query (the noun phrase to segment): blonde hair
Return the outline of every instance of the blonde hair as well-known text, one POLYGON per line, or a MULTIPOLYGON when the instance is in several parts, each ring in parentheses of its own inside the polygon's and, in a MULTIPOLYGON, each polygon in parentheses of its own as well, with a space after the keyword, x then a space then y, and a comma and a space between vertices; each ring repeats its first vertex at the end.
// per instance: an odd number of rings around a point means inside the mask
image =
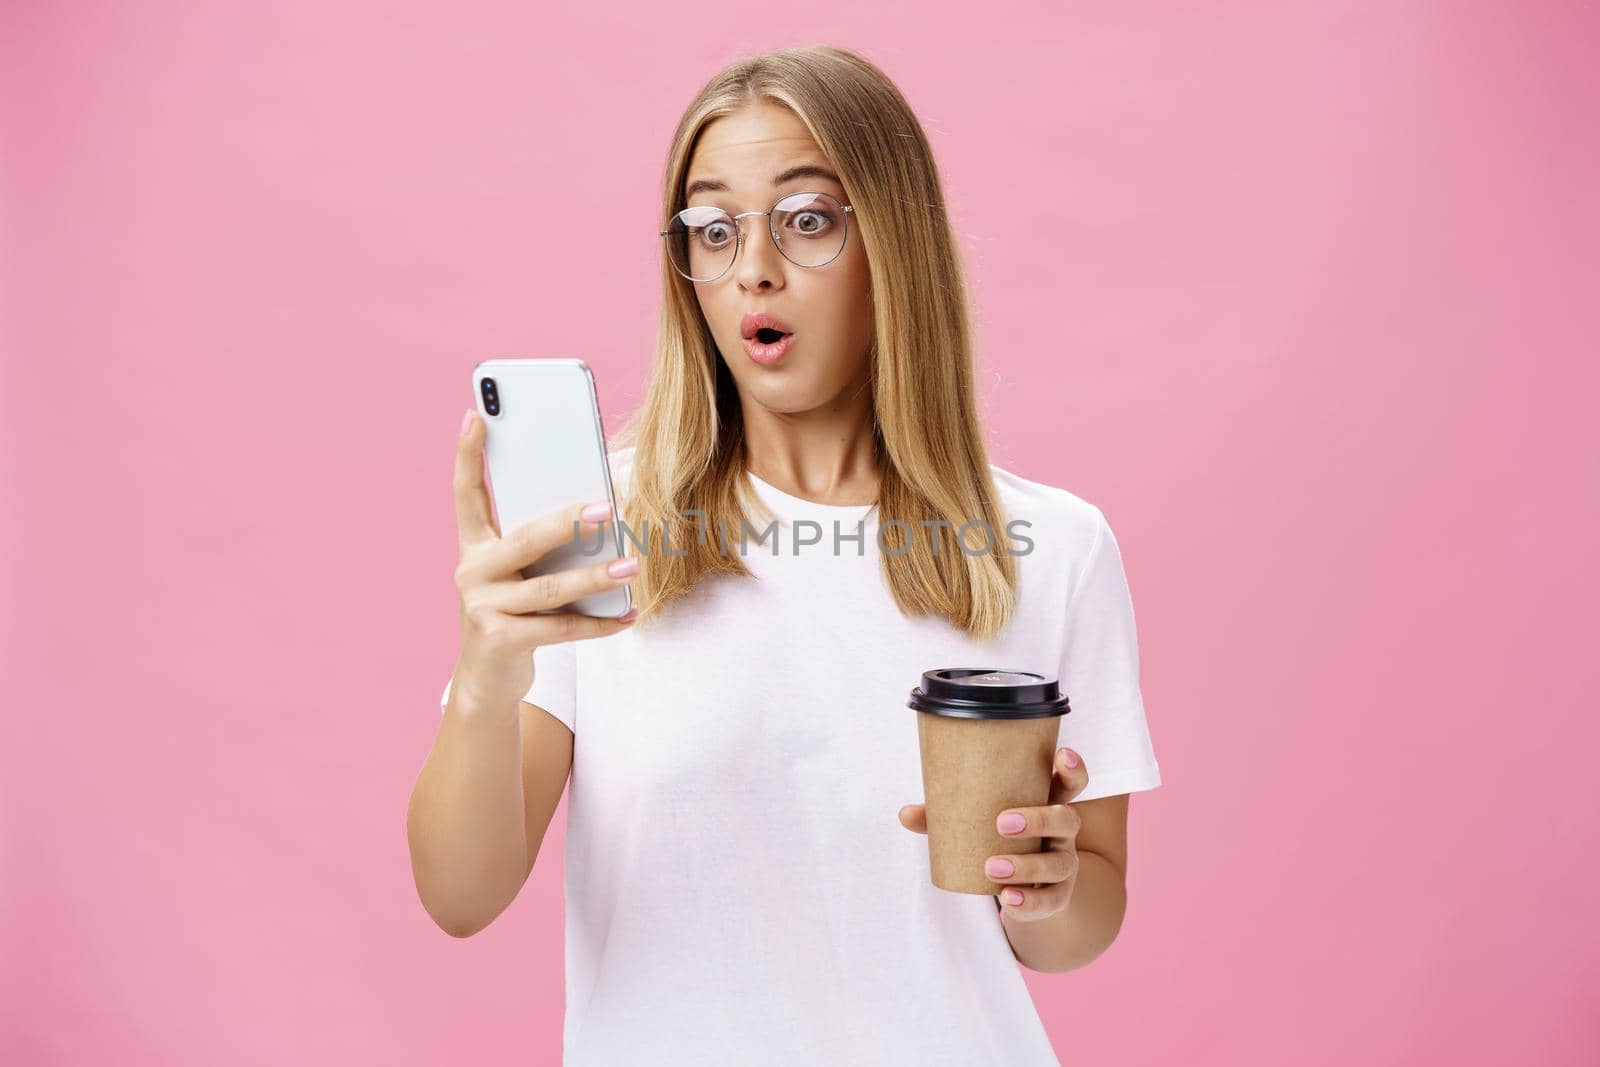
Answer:
MULTIPOLYGON (((971 324, 964 273, 930 145, 903 95, 881 70, 852 50, 815 44, 770 52, 737 61, 714 76, 688 106, 674 134, 665 169, 663 220, 687 206, 682 188, 699 133, 713 120, 760 100, 786 107, 799 118, 841 178, 868 259, 875 323, 870 353, 875 449, 881 473, 878 516, 885 551, 879 554, 886 581, 903 614, 939 616, 983 641, 1004 627, 1015 607, 1016 563, 1005 547, 1005 520, 991 475, 976 405, 971 324), (987 522, 990 549, 962 552, 957 532, 964 522, 987 522), (936 549, 915 532, 940 540, 936 549), (949 525, 921 526, 941 518, 949 525)), ((664 293, 653 372, 646 396, 607 447, 635 449, 622 519, 644 549, 633 587, 642 627, 663 604, 687 594, 708 574, 752 574, 737 551, 723 551, 715 532, 725 524, 734 543, 748 504, 771 520, 745 482, 742 416, 733 378, 720 358, 693 290, 662 255, 664 293), (660 544, 665 523, 671 555, 660 544)))

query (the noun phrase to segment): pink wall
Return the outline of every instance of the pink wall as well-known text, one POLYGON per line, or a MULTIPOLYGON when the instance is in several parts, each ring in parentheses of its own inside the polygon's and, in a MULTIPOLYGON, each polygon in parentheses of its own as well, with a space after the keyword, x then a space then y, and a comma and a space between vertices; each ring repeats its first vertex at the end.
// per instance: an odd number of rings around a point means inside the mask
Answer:
POLYGON ((402 820, 456 652, 451 457, 472 363, 488 355, 582 355, 596 367, 610 426, 640 397, 657 306, 656 185, 671 126, 694 88, 724 61, 759 48, 826 39, 861 49, 899 81, 931 133, 974 278, 994 460, 1101 504, 1118 530, 1140 617, 1147 705, 1166 784, 1133 802, 1131 912, 1118 944, 1087 971, 1028 977, 1063 1061, 1080 1064, 1596 1063, 1600 938, 1587 907, 1598 865, 1590 787, 1597 747, 1596 376, 1600 153, 1596 7, 1579 3, 1077 6, 984 4, 983 14, 819 1, 813 5, 558 13, 530 5, 258 4, 8 4, 0 14, 0 429, 5 723, 0 759, 0 1061, 10 1064, 544 1063, 558 1057, 562 995, 559 813, 544 862, 512 909, 479 938, 456 942, 430 923, 411 884, 402 820), (539 254, 552 205, 581 213, 590 244, 562 243, 559 269, 539 254))

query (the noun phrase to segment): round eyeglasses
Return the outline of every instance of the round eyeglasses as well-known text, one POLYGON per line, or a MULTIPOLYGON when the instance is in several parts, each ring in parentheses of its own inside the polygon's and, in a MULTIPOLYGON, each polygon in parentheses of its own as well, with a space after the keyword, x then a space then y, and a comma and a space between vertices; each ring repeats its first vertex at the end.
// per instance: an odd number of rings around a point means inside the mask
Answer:
POLYGON ((669 261, 680 274, 692 282, 709 282, 721 277, 734 263, 745 236, 737 221, 747 216, 767 216, 772 239, 782 255, 797 266, 812 268, 823 266, 838 257, 845 245, 852 206, 842 204, 828 193, 802 192, 783 196, 768 212, 750 211, 732 215, 714 206, 691 206, 674 215, 660 235, 665 240, 669 261))

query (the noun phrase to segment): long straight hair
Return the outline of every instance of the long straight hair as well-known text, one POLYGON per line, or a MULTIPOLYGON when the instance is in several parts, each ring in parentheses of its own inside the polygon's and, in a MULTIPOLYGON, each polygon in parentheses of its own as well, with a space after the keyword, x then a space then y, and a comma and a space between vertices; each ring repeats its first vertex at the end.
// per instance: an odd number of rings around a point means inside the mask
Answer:
MULTIPOLYGON (((686 207, 685 176, 698 136, 708 123, 761 100, 786 107, 799 118, 841 178, 869 263, 875 329, 870 350, 875 452, 881 474, 877 506, 885 580, 903 614, 941 616, 976 639, 988 640, 1008 622, 1015 608, 1016 565, 1004 542, 1005 520, 991 475, 976 404, 971 323, 964 272, 930 145, 907 101, 883 72, 859 54, 839 46, 815 45, 768 52, 733 63, 713 77, 689 104, 674 133, 665 168, 663 221, 686 207), (987 525, 986 548, 969 538, 961 549, 961 527, 980 520, 987 525)), ((667 602, 688 594, 701 579, 716 573, 752 575, 739 552, 720 547, 716 530, 738 531, 751 512, 773 518, 746 483, 742 412, 734 380, 722 361, 693 289, 662 254, 663 301, 653 370, 646 397, 607 447, 635 449, 622 518, 643 551, 633 587, 642 627, 667 602)))

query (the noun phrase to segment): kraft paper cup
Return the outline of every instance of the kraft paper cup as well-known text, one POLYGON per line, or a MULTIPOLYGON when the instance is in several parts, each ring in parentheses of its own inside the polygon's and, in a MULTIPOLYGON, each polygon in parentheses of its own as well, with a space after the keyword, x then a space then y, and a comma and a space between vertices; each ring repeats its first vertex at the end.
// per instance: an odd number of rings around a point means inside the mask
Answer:
POLYGON ((984 874, 985 861, 992 855, 1039 852, 1043 844, 1040 836, 1002 836, 995 827, 998 815, 1006 809, 1045 805, 1048 801, 1061 716, 1071 710, 1056 678, 1034 672, 1002 668, 943 668, 923 672, 921 685, 911 690, 908 706, 916 710, 927 821, 931 882, 947 891, 994 896, 1006 888, 984 874))

